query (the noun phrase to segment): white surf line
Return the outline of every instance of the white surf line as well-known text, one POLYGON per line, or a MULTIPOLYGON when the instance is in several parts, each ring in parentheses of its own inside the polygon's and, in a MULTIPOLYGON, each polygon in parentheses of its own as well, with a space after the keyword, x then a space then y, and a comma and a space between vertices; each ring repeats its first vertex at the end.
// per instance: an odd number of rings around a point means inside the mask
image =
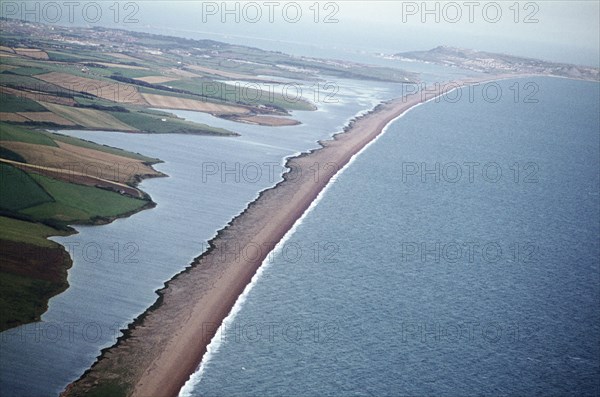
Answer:
MULTIPOLYGON (((412 106, 388 122, 384 127, 380 133, 350 158, 350 160, 340 169, 336 172, 301 216, 269 253, 252 278, 250 282, 236 301, 231 310, 218 329, 215 335, 207 346, 207 350, 203 357, 199 367, 190 377, 180 391, 178 397, 193 397, 192 393, 196 385, 200 383, 208 365, 213 357, 218 351, 224 339, 223 335, 235 319, 237 315, 241 310, 250 292, 258 282, 264 272, 272 263, 271 259, 280 251, 288 240, 289 240, 306 217, 318 204, 322 199, 332 184, 336 182, 338 177, 365 151, 383 135, 388 131, 389 126, 397 120, 403 117, 412 110, 439 97, 446 95, 455 90, 465 86, 460 86, 412 106)), ((285 162, 288 158, 293 156, 287 156, 285 162)))

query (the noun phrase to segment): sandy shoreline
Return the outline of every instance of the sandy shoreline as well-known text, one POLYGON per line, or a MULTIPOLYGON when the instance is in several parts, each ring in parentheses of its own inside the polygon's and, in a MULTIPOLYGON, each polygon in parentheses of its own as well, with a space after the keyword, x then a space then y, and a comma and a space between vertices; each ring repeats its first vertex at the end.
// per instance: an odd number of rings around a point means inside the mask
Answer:
MULTIPOLYGON (((413 107, 448 92, 442 89, 423 97, 419 94, 384 102, 370 112, 352 121, 347 128, 332 139, 320 142, 322 147, 288 160, 287 165, 292 171, 284 174, 284 180, 272 188, 263 191, 255 201, 249 204, 246 210, 236 217, 210 241, 210 249, 194 260, 192 265, 169 281, 159 292, 158 301, 135 321, 113 347, 104 350, 98 361, 77 381, 71 384, 62 395, 67 396, 81 395, 93 388, 118 387, 128 395, 144 397, 157 396, 177 396, 181 388, 200 363, 208 345, 223 320, 273 247, 288 231, 307 209, 336 172, 366 145, 379 135, 387 124, 413 107)), ((496 76, 483 79, 461 80, 461 85, 500 79, 508 76, 496 76)), ((446 87, 457 88, 456 81, 446 87)))

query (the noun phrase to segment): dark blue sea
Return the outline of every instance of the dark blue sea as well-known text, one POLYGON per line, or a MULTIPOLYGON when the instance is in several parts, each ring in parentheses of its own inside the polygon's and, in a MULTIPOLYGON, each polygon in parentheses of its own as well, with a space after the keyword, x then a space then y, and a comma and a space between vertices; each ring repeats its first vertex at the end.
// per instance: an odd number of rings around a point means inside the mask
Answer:
POLYGON ((505 81, 450 93, 446 98, 420 105, 392 123, 382 136, 368 147, 330 184, 324 194, 270 258, 213 341, 201 367, 182 391, 183 396, 335 396, 599 395, 600 391, 599 167, 599 84, 546 77, 505 81))

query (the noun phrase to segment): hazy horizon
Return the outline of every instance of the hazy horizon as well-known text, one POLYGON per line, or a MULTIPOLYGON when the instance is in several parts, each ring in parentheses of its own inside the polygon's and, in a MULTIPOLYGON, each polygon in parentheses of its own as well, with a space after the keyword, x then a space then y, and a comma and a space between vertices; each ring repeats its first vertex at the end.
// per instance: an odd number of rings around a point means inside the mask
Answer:
POLYGON ((545 60, 599 67, 600 63, 600 3, 595 1, 479 2, 451 2, 371 1, 271 2, 145 1, 109 3, 100 1, 102 16, 95 21, 96 7, 88 7, 86 19, 82 10, 92 2, 76 2, 71 23, 66 6, 48 6, 49 2, 3 2, 1 16, 16 17, 25 16, 25 20, 76 26, 102 26, 196 38, 205 38, 234 43, 250 45, 302 55, 313 55, 309 47, 332 51, 333 56, 338 52, 372 54, 379 52, 390 53, 429 49, 442 45, 537 58, 545 60), (114 4, 120 5, 119 14, 115 13, 114 4))

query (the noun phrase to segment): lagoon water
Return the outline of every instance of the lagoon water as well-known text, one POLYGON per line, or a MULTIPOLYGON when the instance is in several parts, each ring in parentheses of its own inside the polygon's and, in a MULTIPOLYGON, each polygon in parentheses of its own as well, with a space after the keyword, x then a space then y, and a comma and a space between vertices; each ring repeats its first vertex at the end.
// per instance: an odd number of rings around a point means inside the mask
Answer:
POLYGON ((313 112, 296 112, 295 116, 304 124, 297 126, 272 128, 236 123, 195 112, 176 112, 184 117, 239 132, 242 136, 230 138, 176 135, 138 135, 106 132, 67 131, 63 133, 157 157, 165 161, 155 167, 171 177, 146 180, 139 185, 158 203, 157 207, 103 226, 77 226, 78 234, 54 239, 67 247, 75 262, 67 275, 70 286, 65 292, 51 299, 41 322, 24 325, 0 334, 0 395, 5 396, 30 396, 57 395, 67 384, 76 379, 94 362, 101 349, 113 345, 123 329, 156 300, 155 291, 206 249, 208 241, 264 189, 278 183, 284 158, 317 146, 316 141, 339 131, 354 115, 374 107, 380 100, 400 95, 398 86, 339 80, 339 91, 331 102, 319 102, 320 110, 313 112))
POLYGON ((229 396, 448 395, 598 395, 600 368, 599 262, 600 258, 599 135, 599 84, 546 78, 500 81, 503 97, 493 104, 464 92, 461 101, 432 101, 416 108, 391 124, 386 132, 339 175, 277 253, 272 256, 244 300, 213 341, 210 355, 183 390, 181 396, 229 396), (535 83, 537 103, 523 103, 523 94, 515 101, 516 84, 535 83))

